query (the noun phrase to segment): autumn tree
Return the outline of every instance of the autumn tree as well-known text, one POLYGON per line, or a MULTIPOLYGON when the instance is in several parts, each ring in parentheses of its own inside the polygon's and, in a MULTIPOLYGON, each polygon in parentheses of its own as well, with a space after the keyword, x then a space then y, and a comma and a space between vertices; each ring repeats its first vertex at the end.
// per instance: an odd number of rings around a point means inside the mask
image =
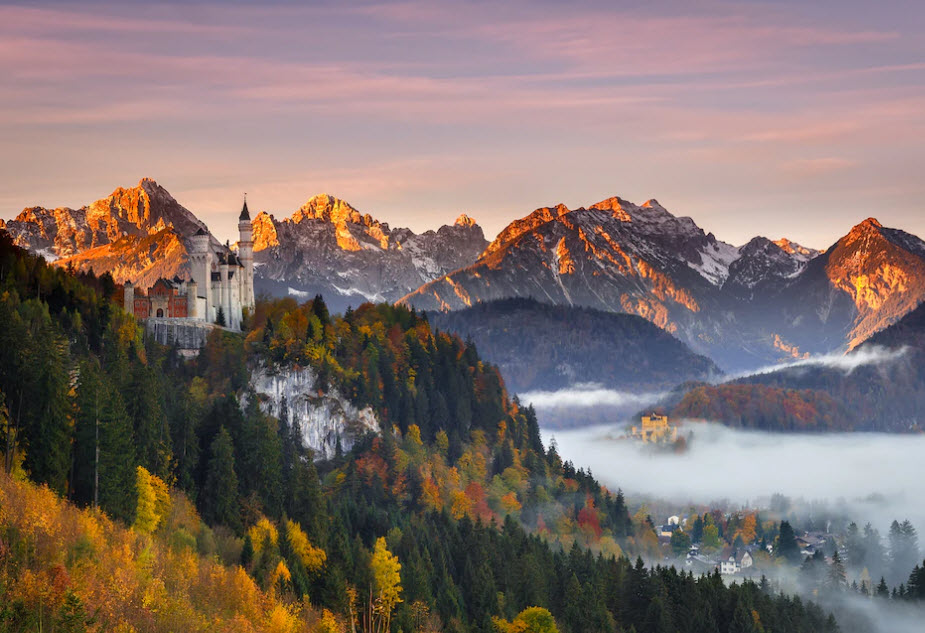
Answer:
POLYGON ((396 606, 402 601, 400 597, 402 590, 400 573, 401 565, 398 560, 387 548, 385 538, 380 536, 375 543, 370 565, 373 578, 373 584, 367 619, 367 633, 382 633, 389 630, 393 612, 396 606))
POLYGON ((532 607, 522 610, 511 622, 495 617, 492 621, 498 633, 558 633, 558 629, 555 621, 552 615, 547 609, 540 607, 532 607))

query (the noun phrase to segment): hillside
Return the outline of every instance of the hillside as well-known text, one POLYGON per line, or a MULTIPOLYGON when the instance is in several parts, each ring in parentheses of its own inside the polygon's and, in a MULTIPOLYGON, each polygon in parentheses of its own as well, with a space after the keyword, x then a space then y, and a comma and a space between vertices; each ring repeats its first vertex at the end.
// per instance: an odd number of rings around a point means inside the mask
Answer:
POLYGON ((607 388, 628 391, 655 391, 667 389, 687 380, 704 380, 722 373, 709 359, 695 354, 685 345, 666 332, 640 317, 591 309, 543 304, 531 299, 508 299, 477 304, 471 308, 447 313, 435 312, 427 313, 432 326, 454 333, 474 343, 481 356, 498 366, 509 390, 519 393, 534 390, 556 390, 580 383, 598 383, 607 388))
POLYGON ((0 470, 0 628, 4 631, 79 631, 112 630, 205 632, 210 631, 296 632, 323 631, 323 618, 331 623, 333 616, 305 605, 284 600, 273 589, 263 590, 241 567, 231 562, 239 556, 242 542, 226 531, 209 529, 201 520, 185 496, 178 492, 161 499, 163 516, 156 515, 156 525, 129 527, 91 509, 79 509, 43 487, 14 479, 0 470))
POLYGON ((677 420, 688 419, 720 422, 730 427, 779 432, 811 432, 842 431, 851 429, 851 417, 846 409, 824 392, 810 389, 789 389, 759 384, 734 384, 698 386, 686 393, 680 401, 668 411, 669 417, 677 420))
POLYGON ((699 386, 672 402, 672 415, 706 419, 733 425, 754 425, 771 430, 814 430, 825 429, 900 432, 921 431, 925 424, 922 412, 925 408, 925 304, 921 304, 896 323, 877 333, 861 345, 843 356, 816 363, 804 363, 739 378, 727 384, 716 386, 699 386))
POLYGON ((342 311, 349 305, 356 306, 366 301, 394 301, 416 288, 453 270, 472 264, 487 244, 481 228, 469 216, 461 215, 454 224, 418 235, 405 228, 392 228, 369 215, 361 213, 345 201, 323 194, 311 198, 290 217, 279 220, 263 211, 253 219, 255 260, 258 266, 255 281, 257 290, 276 296, 311 297, 322 293, 333 310, 342 311))
POLYGON ((246 336, 215 330, 199 356, 190 362, 142 337, 137 324, 110 301, 116 293, 111 277, 74 276, 22 251, 0 234, 0 391, 3 397, 4 469, 49 487, 39 491, 0 479, 0 625, 10 631, 80 629, 89 615, 98 629, 115 629, 122 622, 144 631, 198 630, 207 619, 209 630, 344 631, 357 624, 361 630, 492 631, 498 618, 511 621, 533 606, 548 610, 563 632, 647 630, 653 620, 672 630, 694 613, 707 631, 733 632, 726 623, 761 621, 780 633, 838 630, 814 604, 767 592, 751 580, 726 586, 717 574, 695 578, 671 568, 633 565, 624 553, 662 558, 658 537, 645 516, 630 517, 621 493, 613 493, 542 445, 534 413, 508 398, 497 371, 459 338, 432 331, 424 318, 402 307, 367 304, 334 318, 320 299, 299 304, 290 299, 259 303, 246 336), (348 450, 316 462, 288 405, 271 417, 249 386, 256 367, 283 372, 312 369, 314 398, 337 389, 356 407, 369 409, 386 432, 365 434, 348 450), (98 505, 107 520, 61 503, 54 492, 85 508, 98 505), (313 624, 314 608, 331 612, 313 624), (195 499, 194 512, 182 499, 195 499))

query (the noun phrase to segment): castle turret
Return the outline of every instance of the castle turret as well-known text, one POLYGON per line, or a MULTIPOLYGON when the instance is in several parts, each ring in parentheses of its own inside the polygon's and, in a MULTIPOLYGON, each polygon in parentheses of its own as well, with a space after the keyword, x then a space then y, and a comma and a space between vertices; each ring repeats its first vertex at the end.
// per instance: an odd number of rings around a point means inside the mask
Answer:
POLYGON ((130 314, 134 314, 134 288, 132 282, 129 280, 124 283, 124 310, 130 314))
POLYGON ((191 239, 191 251, 189 255, 192 281, 196 287, 196 293, 201 286, 205 300, 204 314, 199 315, 197 309, 197 317, 206 320, 212 320, 212 298, 210 290, 211 284, 211 275, 212 255, 209 234, 201 227, 191 239))
POLYGON ((253 231, 245 194, 245 197, 238 224, 240 238, 237 247, 238 257, 243 268, 240 272, 243 276, 240 286, 241 290, 241 295, 240 299, 242 307, 253 311, 254 303, 253 266, 253 231))
POLYGON ((196 280, 192 279, 186 284, 187 302, 187 315, 191 318, 198 318, 197 308, 198 310, 198 288, 196 280))
POLYGON ((226 326, 231 327, 230 285, 229 276, 229 266, 227 256, 222 256, 219 261, 220 303, 226 326))

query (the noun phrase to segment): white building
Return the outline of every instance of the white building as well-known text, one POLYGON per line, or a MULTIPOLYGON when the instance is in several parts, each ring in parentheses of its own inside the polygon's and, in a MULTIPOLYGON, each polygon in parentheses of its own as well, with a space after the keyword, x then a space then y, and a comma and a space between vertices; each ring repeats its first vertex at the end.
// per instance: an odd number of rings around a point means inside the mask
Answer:
POLYGON ((190 240, 189 262, 191 279, 186 283, 179 280, 158 280, 147 293, 143 290, 136 292, 130 281, 125 284, 124 295, 125 309, 140 319, 157 318, 182 318, 217 323, 222 320, 227 328, 241 330, 244 309, 253 310, 254 304, 252 227, 245 199, 239 218, 239 240, 236 245, 236 251, 213 245, 211 236, 201 227, 190 240))

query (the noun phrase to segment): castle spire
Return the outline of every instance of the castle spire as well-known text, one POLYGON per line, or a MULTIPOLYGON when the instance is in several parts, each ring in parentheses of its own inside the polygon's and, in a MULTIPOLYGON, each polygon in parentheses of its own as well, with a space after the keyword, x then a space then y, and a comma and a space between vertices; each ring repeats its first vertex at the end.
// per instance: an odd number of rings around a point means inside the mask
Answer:
POLYGON ((243 205, 242 210, 239 216, 239 221, 250 221, 250 217, 247 205, 246 196, 246 191, 244 194, 244 201, 243 205))

